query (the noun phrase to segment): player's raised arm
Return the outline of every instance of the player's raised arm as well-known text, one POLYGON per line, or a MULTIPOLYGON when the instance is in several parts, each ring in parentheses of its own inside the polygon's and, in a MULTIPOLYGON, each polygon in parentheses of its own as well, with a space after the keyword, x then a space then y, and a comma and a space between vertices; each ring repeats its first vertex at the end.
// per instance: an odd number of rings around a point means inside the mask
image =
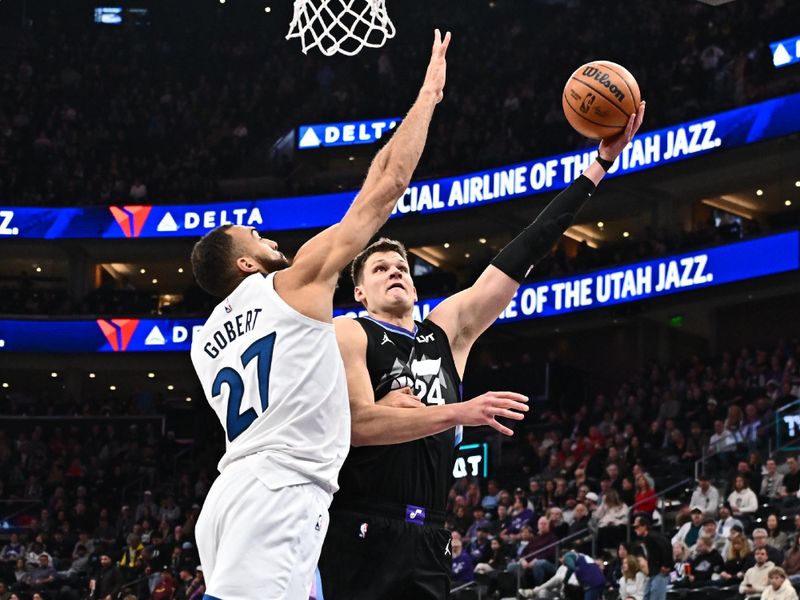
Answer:
POLYGON ((442 40, 440 31, 436 29, 431 58, 424 81, 416 101, 394 133, 392 139, 378 152, 371 165, 362 188, 340 223, 327 229, 307 242, 298 252, 293 265, 281 278, 287 280, 290 270, 300 285, 319 283, 332 288, 336 283, 339 274, 366 245, 389 217, 397 201, 406 190, 423 151, 427 137, 429 125, 436 105, 442 100, 446 76, 446 53, 450 40, 449 31, 442 40))
POLYGON ((589 199, 606 172, 631 140, 640 127, 644 117, 646 103, 642 102, 636 112, 630 116, 626 129, 618 135, 602 141, 598 151, 598 160, 590 165, 581 176, 552 200, 529 226, 525 229, 501 251, 471 287, 445 300, 431 312, 428 318, 437 324, 448 334, 453 352, 453 356, 459 375, 463 373, 469 351, 474 342, 498 317, 513 298, 520 284, 533 266, 547 254, 563 233, 573 222, 577 213, 589 199))

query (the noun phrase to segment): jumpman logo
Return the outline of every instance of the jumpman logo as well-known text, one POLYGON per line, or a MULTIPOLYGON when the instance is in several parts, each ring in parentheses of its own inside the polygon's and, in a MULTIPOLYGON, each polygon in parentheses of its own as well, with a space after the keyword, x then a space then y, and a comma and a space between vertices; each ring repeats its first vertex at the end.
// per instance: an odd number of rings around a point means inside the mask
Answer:
POLYGON ((451 556, 452 556, 451 549, 451 539, 449 539, 446 546, 444 554, 446 556, 450 555, 451 556))
POLYGON ((381 346, 387 343, 390 343, 394 345, 394 343, 388 336, 386 332, 384 332, 382 341, 380 345, 381 346))

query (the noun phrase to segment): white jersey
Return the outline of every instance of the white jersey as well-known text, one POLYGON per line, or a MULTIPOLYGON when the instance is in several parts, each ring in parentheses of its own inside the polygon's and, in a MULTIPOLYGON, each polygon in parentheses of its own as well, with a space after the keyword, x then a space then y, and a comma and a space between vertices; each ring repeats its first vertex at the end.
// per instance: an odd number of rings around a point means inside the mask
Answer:
POLYGON ((217 466, 221 472, 233 461, 245 458, 258 477, 271 489, 311 482, 332 493, 338 489, 337 476, 350 446, 350 412, 344 368, 332 323, 321 322, 301 314, 289 306, 274 290, 274 276, 257 273, 248 277, 216 308, 200 331, 193 336, 191 358, 207 399, 220 420, 226 435, 226 452, 217 466))

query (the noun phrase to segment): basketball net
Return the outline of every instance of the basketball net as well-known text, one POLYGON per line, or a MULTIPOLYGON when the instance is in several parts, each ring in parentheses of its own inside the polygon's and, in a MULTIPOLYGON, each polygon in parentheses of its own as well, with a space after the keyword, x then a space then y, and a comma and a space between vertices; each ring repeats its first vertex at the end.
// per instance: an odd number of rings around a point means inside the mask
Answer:
POLYGON ((300 38, 304 55, 310 49, 316 47, 327 57, 338 53, 350 56, 357 54, 363 47, 378 48, 395 35, 395 28, 387 13, 384 0, 295 0, 293 16, 286 39, 300 38))

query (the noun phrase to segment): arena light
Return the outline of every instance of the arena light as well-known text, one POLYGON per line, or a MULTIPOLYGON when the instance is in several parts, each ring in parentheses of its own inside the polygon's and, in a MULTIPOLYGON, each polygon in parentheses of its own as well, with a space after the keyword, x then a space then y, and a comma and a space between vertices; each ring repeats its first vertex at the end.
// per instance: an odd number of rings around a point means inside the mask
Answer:
POLYGON ((478 240, 480 244, 486 244, 487 242, 486 238, 479 238, 479 240, 478 240))
POLYGON ((155 373, 153 372, 148 372, 147 377, 151 379, 155 378, 155 373))
POLYGON ((151 282, 155 285, 156 284, 158 284, 158 280, 157 278, 153 278, 151 282))
POLYGON ((791 200, 786 199, 784 203, 787 207, 791 206, 792 204, 791 200))
POLYGON ((468 252, 464 254, 465 259, 466 258, 470 258, 471 256, 472 255, 468 252))
POLYGON ((3 382, 2 385, 2 387, 7 389, 8 387, 9 389, 9 384, 7 382, 3 382))
POLYGON ((444 248, 446 249, 450 248, 450 243, 446 242, 443 245, 444 248))
POLYGON ((272 9, 271 8, 270 6, 266 6, 264 10, 266 14, 267 13, 270 13, 272 9))
POLYGON ((762 189, 757 189, 756 191, 756 195, 760 197, 761 196, 763 196, 764 192, 762 189))
POLYGON ((598 221, 597 224, 598 229, 603 229, 605 224, 604 223, 603 221, 598 221))
POLYGON ((94 379, 96 376, 96 374, 92 372, 91 371, 88 375, 89 378, 94 379))
POLYGON ((181 267, 178 268, 178 273, 181 274, 184 272, 184 269, 181 267))
POLYGON ((170 384, 170 385, 167 386, 167 390, 171 391, 174 390, 174 386, 170 384))
POLYGON ((630 233, 628 231, 624 231, 626 232, 623 232, 623 237, 626 238, 630 237, 630 233))
POLYGON ((116 391, 116 389, 117 389, 115 385, 110 385, 109 388, 110 391, 116 391))
POLYGON ((56 372, 51 372, 51 378, 56 378, 58 377, 58 373, 56 372))
POLYGON ((37 273, 41 273, 42 272, 42 268, 39 266, 38 265, 35 269, 35 270, 37 273))
POLYGON ((146 273, 146 269, 145 268, 141 268, 139 272, 141 273, 139 274, 144 274, 146 273))
POLYGON ((800 181, 796 181, 795 183, 795 187, 800 187, 800 181))
POLYGON ((192 398, 190 397, 186 397, 185 400, 187 402, 191 402, 192 400, 192 398))

